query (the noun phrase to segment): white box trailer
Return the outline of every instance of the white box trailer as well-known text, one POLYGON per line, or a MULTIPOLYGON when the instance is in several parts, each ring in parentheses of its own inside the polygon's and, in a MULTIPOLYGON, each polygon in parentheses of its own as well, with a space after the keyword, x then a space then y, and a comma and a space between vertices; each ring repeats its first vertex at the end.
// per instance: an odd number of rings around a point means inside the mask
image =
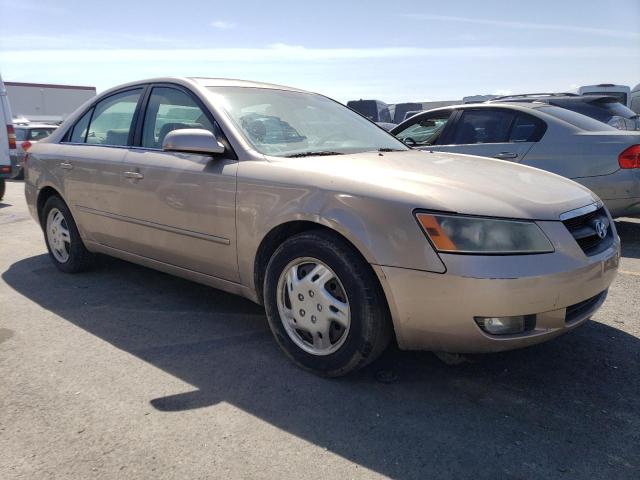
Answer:
POLYGON ((46 84, 12 82, 4 82, 14 117, 23 117, 33 122, 50 122, 59 123, 86 101, 96 95, 96 87, 86 86, 46 84))

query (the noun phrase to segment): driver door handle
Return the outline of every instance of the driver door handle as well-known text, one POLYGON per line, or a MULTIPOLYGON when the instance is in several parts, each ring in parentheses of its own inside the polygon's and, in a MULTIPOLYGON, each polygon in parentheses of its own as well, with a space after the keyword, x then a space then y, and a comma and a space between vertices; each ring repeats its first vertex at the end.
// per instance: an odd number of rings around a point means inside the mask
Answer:
POLYGON ((129 171, 125 171, 123 175, 127 178, 139 180, 144 178, 144 176, 142 173, 138 172, 129 171))
POLYGON ((518 154, 513 152, 500 152, 494 156, 494 158, 499 159, 513 159, 518 157, 518 154))

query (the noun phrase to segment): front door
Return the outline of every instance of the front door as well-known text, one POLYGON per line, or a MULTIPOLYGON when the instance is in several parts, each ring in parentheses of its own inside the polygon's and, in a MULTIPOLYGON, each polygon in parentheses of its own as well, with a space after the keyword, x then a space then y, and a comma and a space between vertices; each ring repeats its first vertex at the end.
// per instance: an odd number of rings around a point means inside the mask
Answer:
POLYGON ((208 155, 161 151, 163 139, 171 130, 189 128, 203 128, 220 135, 214 120, 190 92, 178 87, 154 86, 150 93, 142 125, 140 147, 130 149, 126 154, 120 174, 123 196, 121 215, 127 220, 126 251, 169 264, 231 281, 238 281, 236 250, 235 207, 237 161, 231 152, 215 158, 208 155))
POLYGON ((533 145, 543 126, 541 121, 530 115, 507 109, 474 108, 463 110, 444 144, 438 144, 426 148, 434 151, 451 152, 488 157, 515 162, 520 162, 533 145))

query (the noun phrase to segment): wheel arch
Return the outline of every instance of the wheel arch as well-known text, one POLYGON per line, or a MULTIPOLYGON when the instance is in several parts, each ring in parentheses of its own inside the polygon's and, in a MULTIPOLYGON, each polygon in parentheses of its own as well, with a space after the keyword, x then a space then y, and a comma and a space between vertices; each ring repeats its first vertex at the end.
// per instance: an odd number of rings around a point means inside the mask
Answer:
MULTIPOLYGON (((280 224, 272 228, 263 238, 259 245, 255 255, 253 273, 254 288, 259 303, 263 304, 263 285, 266 273, 266 268, 269 261, 276 249, 288 238, 297 234, 314 230, 318 230, 331 233, 349 245, 361 258, 369 266, 368 253, 365 253, 346 236, 336 229, 324 224, 309 220, 292 220, 280 224)), ((377 277, 374 270, 372 269, 373 275, 377 277)))
POLYGON ((37 197, 36 204, 36 209, 40 225, 42 225, 43 220, 42 213, 44 206, 49 198, 53 196, 59 196, 64 202, 64 199, 58 190, 51 186, 47 185, 39 190, 37 197))

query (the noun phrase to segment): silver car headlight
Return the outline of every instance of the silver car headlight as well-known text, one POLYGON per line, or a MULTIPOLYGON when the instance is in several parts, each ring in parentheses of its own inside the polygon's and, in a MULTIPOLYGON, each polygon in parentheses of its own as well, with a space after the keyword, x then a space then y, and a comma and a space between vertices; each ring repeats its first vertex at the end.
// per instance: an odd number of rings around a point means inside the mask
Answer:
POLYGON ((552 244, 537 224, 531 221, 511 220, 458 215, 424 213, 418 212, 416 217, 424 232, 431 241, 437 251, 449 253, 494 255, 517 254, 549 253, 554 251, 552 244))

